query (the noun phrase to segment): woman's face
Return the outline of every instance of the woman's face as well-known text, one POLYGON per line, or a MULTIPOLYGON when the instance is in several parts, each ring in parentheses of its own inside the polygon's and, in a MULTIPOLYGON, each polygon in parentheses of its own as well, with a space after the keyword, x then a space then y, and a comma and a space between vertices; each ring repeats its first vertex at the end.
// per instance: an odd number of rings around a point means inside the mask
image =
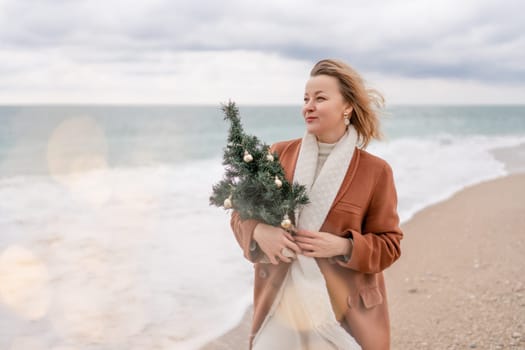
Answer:
POLYGON ((310 78, 305 85, 304 104, 302 110, 308 132, 317 136, 318 141, 326 143, 335 143, 342 137, 346 130, 343 116, 346 111, 350 115, 352 109, 344 99, 339 89, 339 83, 336 77, 325 75, 318 75, 310 78))

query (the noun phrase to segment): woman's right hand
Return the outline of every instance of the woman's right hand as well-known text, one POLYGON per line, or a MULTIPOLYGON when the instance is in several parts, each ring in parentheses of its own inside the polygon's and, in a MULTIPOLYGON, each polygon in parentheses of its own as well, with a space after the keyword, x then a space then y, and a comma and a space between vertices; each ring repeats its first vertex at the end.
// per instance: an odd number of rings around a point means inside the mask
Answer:
POLYGON ((272 264, 277 265, 281 261, 288 263, 292 262, 292 258, 283 255, 282 248, 287 248, 298 254, 302 254, 301 250, 290 233, 281 228, 262 223, 258 223, 254 230, 253 239, 256 241, 260 248, 266 255, 272 264))

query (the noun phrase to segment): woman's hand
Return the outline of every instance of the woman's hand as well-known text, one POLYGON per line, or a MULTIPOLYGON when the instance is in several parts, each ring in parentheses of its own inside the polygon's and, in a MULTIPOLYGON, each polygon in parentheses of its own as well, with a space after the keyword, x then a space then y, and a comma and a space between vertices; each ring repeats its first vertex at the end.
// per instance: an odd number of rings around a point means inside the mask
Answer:
POLYGON ((301 229, 296 232, 295 241, 305 256, 311 257, 326 258, 343 255, 350 255, 352 247, 351 242, 346 238, 325 232, 310 231, 301 229))
POLYGON ((285 256, 282 252, 283 248, 289 248, 297 254, 301 254, 302 252, 298 245, 295 243, 294 239, 290 233, 280 228, 262 223, 258 223, 254 230, 253 238, 257 243, 262 251, 266 254, 271 263, 277 265, 281 261, 289 263, 293 260, 289 257, 285 256))

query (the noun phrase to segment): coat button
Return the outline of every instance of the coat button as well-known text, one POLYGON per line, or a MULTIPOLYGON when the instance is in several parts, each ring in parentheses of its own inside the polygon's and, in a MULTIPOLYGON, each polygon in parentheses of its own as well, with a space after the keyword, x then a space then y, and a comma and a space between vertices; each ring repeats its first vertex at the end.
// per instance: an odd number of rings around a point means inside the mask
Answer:
POLYGON ((267 277, 267 272, 263 269, 262 268, 259 272, 259 276, 264 279, 265 278, 267 277))

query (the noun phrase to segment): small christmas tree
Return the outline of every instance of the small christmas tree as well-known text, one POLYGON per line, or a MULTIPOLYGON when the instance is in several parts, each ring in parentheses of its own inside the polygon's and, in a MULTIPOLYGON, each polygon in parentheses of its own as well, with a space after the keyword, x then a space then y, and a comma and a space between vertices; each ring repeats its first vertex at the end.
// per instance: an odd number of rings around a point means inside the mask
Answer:
POLYGON ((239 112, 234 102, 230 101, 227 105, 221 106, 226 118, 230 123, 228 142, 224 150, 223 161, 225 172, 223 180, 213 186, 213 193, 210 199, 210 204, 227 209, 234 209, 238 211, 242 220, 255 219, 273 226, 280 226, 292 232, 295 210, 308 203, 305 187, 296 183, 291 184, 286 180, 283 168, 279 162, 278 155, 270 152, 270 147, 262 142, 255 136, 246 134, 243 130, 239 116, 239 112))

